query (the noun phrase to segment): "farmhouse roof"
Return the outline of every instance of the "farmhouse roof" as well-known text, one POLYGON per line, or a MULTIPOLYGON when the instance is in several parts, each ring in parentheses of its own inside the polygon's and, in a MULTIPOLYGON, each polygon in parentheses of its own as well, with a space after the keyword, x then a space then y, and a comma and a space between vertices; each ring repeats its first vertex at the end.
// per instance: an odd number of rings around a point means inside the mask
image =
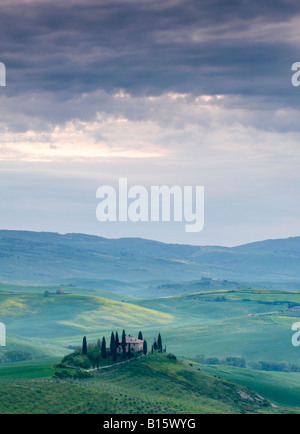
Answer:
MULTIPOLYGON (((144 342, 143 340, 138 339, 131 337, 126 337, 126 344, 140 344, 144 342)), ((122 339, 119 340, 120 344, 122 343, 122 339)))

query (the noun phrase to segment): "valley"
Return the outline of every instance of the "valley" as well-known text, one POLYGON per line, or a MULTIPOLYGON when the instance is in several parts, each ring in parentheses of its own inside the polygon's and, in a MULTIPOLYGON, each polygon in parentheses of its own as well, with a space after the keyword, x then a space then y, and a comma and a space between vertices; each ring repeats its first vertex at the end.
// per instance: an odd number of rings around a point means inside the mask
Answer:
MULTIPOLYGON (((83 336, 87 336, 88 342, 95 342, 104 335, 108 340, 112 330, 120 332, 124 329, 135 337, 141 329, 150 347, 158 332, 162 333, 168 353, 175 354, 183 365, 200 373, 205 373, 250 389, 274 403, 282 411, 296 411, 300 405, 298 388, 300 384, 300 350, 292 345, 292 325, 300 320, 300 293, 290 289, 298 285, 296 278, 291 279, 285 290, 284 281, 278 282, 279 289, 273 289, 274 282, 270 281, 270 289, 265 275, 263 286, 237 280, 225 279, 221 268, 216 276, 203 275, 199 264, 197 276, 191 270, 199 259, 193 259, 193 265, 182 258, 196 254, 196 247, 167 246, 141 240, 127 241, 123 240, 111 241, 74 235, 65 238, 63 246, 55 244, 60 237, 54 234, 52 244, 50 234, 11 234, 3 243, 11 243, 12 238, 21 240, 21 246, 10 247, 10 254, 2 252, 8 265, 6 273, 11 273, 17 263, 15 277, 6 283, 2 273, 0 288, 0 321, 6 325, 7 335, 7 347, 0 347, 0 389, 9 384, 14 389, 14 382, 32 381, 41 393, 51 394, 55 363, 81 343, 83 336), (9 363, 4 358, 8 352, 27 355, 31 360, 9 363), (95 250, 91 251, 91 245, 107 249, 105 256, 97 256, 98 270, 94 272, 95 250), (144 280, 135 279, 133 269, 142 259, 144 264, 140 272, 144 280), (82 275, 76 258, 84 253, 87 263, 82 264, 88 272, 82 275), (125 272, 117 275, 113 271, 122 256, 125 272), (279 367, 283 372, 266 372, 261 370, 263 365, 279 367), (244 360, 245 367, 227 365, 227 360, 244 360), (155 255, 161 255, 163 250, 166 259, 166 252, 172 250, 173 259, 167 260, 155 255), (114 243, 123 248, 116 260, 114 243), (148 270, 154 263, 158 273, 156 277, 148 270), (37 269, 40 276, 52 275, 52 279, 36 278, 37 269), (63 254, 65 271, 62 264, 56 259, 63 254), (58 272, 51 271, 51 263, 56 264, 58 272), (30 256, 39 255, 38 265, 30 256), (176 280, 180 269, 184 270, 180 279, 176 280), (30 270, 25 265, 25 261, 30 261, 30 270), (24 248, 30 239, 30 249, 24 248), (205 364, 196 361, 207 359, 205 364), (146 262, 152 250, 151 260, 146 262), (148 271, 152 278, 146 279, 148 271), (107 277, 101 267, 106 269, 107 277), (134 260, 136 254, 140 260, 134 260), (71 249, 66 256, 66 249, 71 249)), ((169 400, 165 407, 148 405, 143 397, 145 404, 139 410, 159 411, 180 411, 211 412, 214 406, 210 397, 205 402, 198 399, 200 407, 184 407, 183 401, 169 400)), ((99 387, 93 379, 74 386, 74 396, 81 396, 81 389, 87 387, 98 396, 99 387)), ((103 374, 103 382, 100 389, 108 403, 117 400, 108 391, 110 374, 103 374)), ((238 405, 220 403, 216 408, 225 412, 248 412, 238 405)), ((138 395, 136 390, 124 400, 117 399, 123 410, 133 411, 129 397, 138 395)), ((78 410, 90 412, 96 411, 96 407, 89 407, 79 398, 78 410)), ((257 247, 249 246, 245 250, 257 252, 257 247)), ((258 407, 250 411, 261 412, 267 408, 258 407)), ((298 251, 293 240, 292 245, 296 256, 298 251)), ((265 252, 270 248, 268 241, 264 246, 265 252)), ((185 383, 184 376, 180 376, 182 383, 180 387, 185 383)), ((73 388, 73 384, 67 383, 66 388, 73 388)), ((269 407, 269 411, 276 411, 276 407, 269 407)), ((277 259, 281 254, 272 252, 277 259)), ((124 367, 119 371, 125 375, 124 367)), ((4 267, 1 259, 0 269, 4 267)), ((53 407, 51 411, 59 411, 53 407)))

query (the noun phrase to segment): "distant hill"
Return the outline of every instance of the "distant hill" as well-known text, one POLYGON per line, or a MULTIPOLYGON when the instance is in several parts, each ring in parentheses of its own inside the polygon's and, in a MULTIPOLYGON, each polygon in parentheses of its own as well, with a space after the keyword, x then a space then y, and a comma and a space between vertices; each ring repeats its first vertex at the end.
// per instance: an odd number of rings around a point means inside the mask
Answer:
POLYGON ((217 278, 224 280, 249 282, 300 282, 300 237, 280 240, 270 240, 231 248, 214 246, 196 246, 167 244, 141 239, 107 239, 95 236, 79 234, 66 234, 25 232, 17 231, 0 231, 0 281, 14 283, 37 284, 67 284, 68 279, 74 283, 77 279, 96 280, 117 280, 123 282, 131 282, 160 280, 179 282, 200 280, 204 277, 217 278))
POLYGON ((300 255, 300 237, 293 237, 295 238, 269 240, 243 245, 235 248, 236 251, 259 252, 272 252, 281 256, 286 254, 288 255, 292 255, 294 254, 298 256, 300 255))

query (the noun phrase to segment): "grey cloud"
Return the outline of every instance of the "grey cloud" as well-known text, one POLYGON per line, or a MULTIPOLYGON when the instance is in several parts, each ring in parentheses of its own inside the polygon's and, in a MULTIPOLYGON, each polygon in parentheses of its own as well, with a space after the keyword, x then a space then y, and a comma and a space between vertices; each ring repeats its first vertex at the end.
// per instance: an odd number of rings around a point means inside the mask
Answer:
POLYGON ((3 6, 0 19, 0 50, 8 68, 8 95, 25 89, 38 92, 47 90, 56 93, 67 91, 73 94, 100 88, 110 91, 119 88, 125 88, 136 94, 159 94, 166 90, 199 93, 232 93, 270 95, 286 92, 290 84, 286 70, 297 54, 297 49, 280 28, 281 40, 259 37, 262 28, 271 23, 276 26, 286 22, 299 14, 300 6, 296 1, 251 1, 191 0, 187 2, 182 0, 148 1, 90 1, 84 2, 14 2, 3 6), (193 35, 201 30, 201 40, 193 40, 193 35), (249 27, 254 33, 249 35, 242 32, 249 27))
MULTIPOLYGON (((48 152, 51 147, 55 157, 57 143, 50 140, 53 127, 74 119, 89 122, 95 120, 97 111, 114 117, 123 116, 134 122, 126 138, 126 147, 143 145, 146 149, 156 144, 176 152, 160 159, 130 160, 102 158, 93 162, 73 161, 70 157, 60 162, 23 162, 21 153, 31 151, 4 143, 0 150, 2 155, 0 200, 2 212, 2 228, 91 232, 106 236, 125 236, 129 231, 114 227, 103 233, 95 217, 95 192, 101 183, 114 182, 120 177, 127 177, 135 184, 203 185, 207 187, 207 227, 198 239, 187 239, 171 227, 167 235, 164 228, 143 233, 143 228, 130 230, 131 235, 148 236, 169 241, 204 243, 239 243, 261 238, 299 234, 299 206, 297 200, 299 181, 299 91, 291 87, 291 64, 299 59, 299 37, 300 3, 294 0, 127 0, 2 0, 0 19, 0 60, 7 65, 7 87, 0 90, 0 133, 11 132, 11 140, 18 140, 16 133, 32 130, 40 137, 48 152), (193 111, 194 98, 200 94, 226 94, 226 98, 215 103, 218 109, 193 111), (163 95, 170 91, 188 93, 186 105, 164 101, 163 95), (127 98, 114 98, 114 92, 124 88, 131 96, 127 98), (146 100, 145 95, 161 96, 157 102, 146 100), (138 124, 150 122, 148 129, 138 124)), ((107 138, 107 146, 124 146, 124 131, 122 126, 115 132, 115 124, 108 130, 101 125, 91 132, 95 141, 107 138)))

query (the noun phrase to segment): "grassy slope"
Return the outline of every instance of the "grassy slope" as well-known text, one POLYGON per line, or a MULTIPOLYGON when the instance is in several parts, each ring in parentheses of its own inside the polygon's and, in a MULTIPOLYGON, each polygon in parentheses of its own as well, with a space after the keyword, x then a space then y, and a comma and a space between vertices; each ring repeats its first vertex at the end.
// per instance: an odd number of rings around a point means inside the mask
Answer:
MULTIPOLYGON (((275 411, 268 403, 261 401, 257 394, 249 389, 235 384, 227 380, 223 380, 189 365, 185 362, 169 360, 166 355, 150 354, 149 356, 109 370, 100 371, 99 375, 89 380, 75 382, 57 381, 46 379, 39 379, 7 381, 0 381, 0 413, 98 413, 111 414, 118 413, 123 414, 136 413, 149 414, 153 413, 172 414, 231 413, 274 413, 275 411), (244 392, 244 397, 239 393, 244 392)), ((275 412, 280 412, 284 410, 280 408, 275 412)))
POLYGON ((61 358, 47 358, 37 361, 30 361, 14 363, 7 363, 0 365, 0 383, 6 382, 10 382, 14 380, 29 379, 36 379, 50 377, 54 376, 55 370, 54 365, 60 362, 61 358))
MULTIPOLYGON (((132 333, 140 328, 145 332, 147 337, 157 334, 157 330, 161 331, 170 351, 187 357, 202 353, 209 356, 243 355, 249 360, 283 361, 299 364, 299 350, 291 346, 291 324, 300 319, 291 314, 277 315, 273 313, 281 309, 286 309, 289 303, 300 304, 300 294, 265 290, 247 290, 233 291, 214 291, 135 303, 121 303, 100 298, 73 295, 44 297, 40 294, 22 294, 7 292, 0 293, 0 319, 5 318, 9 335, 13 329, 17 334, 25 336, 8 340, 8 348, 0 348, 0 354, 6 350, 23 349, 32 352, 34 357, 61 356, 67 352, 62 344, 79 343, 83 332, 87 332, 89 340, 110 333, 112 329, 121 329, 125 322, 127 331, 132 333), (227 302, 217 302, 215 298, 226 297, 227 302), (248 319, 247 313, 252 313, 257 315, 248 319)), ((298 400, 300 385, 300 374, 271 373, 259 372, 219 366, 202 368, 249 387, 276 403, 294 407, 299 405, 298 400)), ((53 374, 53 369, 41 362, 33 361, 12 365, 0 365, 0 380, 43 377, 53 374)), ((102 379, 112 386, 113 378, 109 379, 109 373, 102 379)), ((126 407, 130 411, 129 398, 126 407)), ((136 390, 129 396, 135 396, 136 390)))
POLYGON ((255 371, 247 369, 228 367, 230 366, 201 366, 201 369, 207 372, 230 380, 251 388, 274 403, 280 405, 284 405, 292 407, 300 407, 300 373, 269 372, 255 371))
POLYGON ((77 295, 51 295, 45 298, 42 294, 34 294, 10 292, 0 292, 0 320, 6 324, 7 332, 7 348, 0 348, 0 356, 4 351, 18 349, 22 347, 37 356, 47 355, 60 355, 67 352, 63 345, 80 344, 82 340, 83 335, 87 334, 90 339, 96 339, 106 334, 108 338, 112 330, 122 330, 125 323, 128 333, 134 334, 142 329, 160 326, 176 321, 174 317, 166 313, 158 312, 138 306, 98 297, 77 295))
MULTIPOLYGON (((36 285, 16 285, 0 283, 0 292, 12 292, 30 294, 42 294, 47 291, 52 294, 55 294, 57 290, 63 290, 66 294, 79 295, 88 295, 101 297, 116 301, 124 301, 122 300, 130 301, 137 300, 134 296, 126 294, 121 294, 113 290, 101 289, 101 281, 95 288, 80 286, 73 286, 70 284, 62 285, 42 285, 44 286, 36 285)), ((122 282, 116 282, 114 288, 118 287, 117 285, 122 282)))
POLYGON ((175 319, 170 314, 159 312, 124 302, 124 303, 99 297, 76 295, 52 295, 45 297, 41 294, 29 294, 0 292, 0 319, 8 325, 11 321, 10 330, 30 330, 36 332, 36 325, 39 321, 39 335, 46 334, 54 335, 59 332, 59 326, 67 326, 65 332, 70 332, 72 328, 84 330, 111 329, 112 326, 121 326, 124 324, 135 325, 139 326, 152 319, 153 322, 162 323, 168 323, 175 319), (51 323, 58 326, 58 330, 48 329, 51 323))
MULTIPOLYGON (((201 354, 223 358, 227 356, 243 356, 249 361, 261 360, 299 364, 299 351, 291 345, 291 325, 300 319, 296 314, 276 314, 280 310, 286 310, 291 303, 300 304, 300 294, 293 292, 246 289, 227 291, 212 291, 153 300, 135 301, 125 303, 94 296, 71 295, 43 297, 42 291, 38 294, 7 292, 0 292, 0 320, 7 324, 8 344, 12 350, 14 346, 27 345, 32 346, 34 355, 61 355, 65 352, 64 345, 79 344, 85 333, 90 341, 103 336, 109 337, 112 330, 121 330, 125 327, 128 333, 135 335, 141 328, 150 344, 157 331, 161 331, 170 351, 185 357, 192 357, 201 354)), ((0 348, 0 354, 5 350, 0 348)))
POLYGON ((6 347, 0 347, 0 358, 6 351, 25 351, 31 353, 33 359, 43 359, 51 357, 61 357, 65 354, 67 350, 61 346, 57 345, 57 342, 54 342, 43 339, 37 338, 30 338, 15 337, 7 339, 6 347))
POLYGON ((299 351, 291 345, 292 332, 291 327, 293 323, 299 321, 299 314, 277 314, 281 310, 287 310, 290 303, 300 304, 300 293, 254 289, 247 289, 243 290, 223 291, 212 291, 153 300, 134 302, 141 306, 168 313, 176 317, 176 324, 164 325, 161 330, 170 350, 179 355, 186 357, 192 357, 198 354, 223 358, 227 356, 243 356, 249 361, 261 360, 299 364, 299 351), (224 299, 227 301, 216 301, 224 299))

